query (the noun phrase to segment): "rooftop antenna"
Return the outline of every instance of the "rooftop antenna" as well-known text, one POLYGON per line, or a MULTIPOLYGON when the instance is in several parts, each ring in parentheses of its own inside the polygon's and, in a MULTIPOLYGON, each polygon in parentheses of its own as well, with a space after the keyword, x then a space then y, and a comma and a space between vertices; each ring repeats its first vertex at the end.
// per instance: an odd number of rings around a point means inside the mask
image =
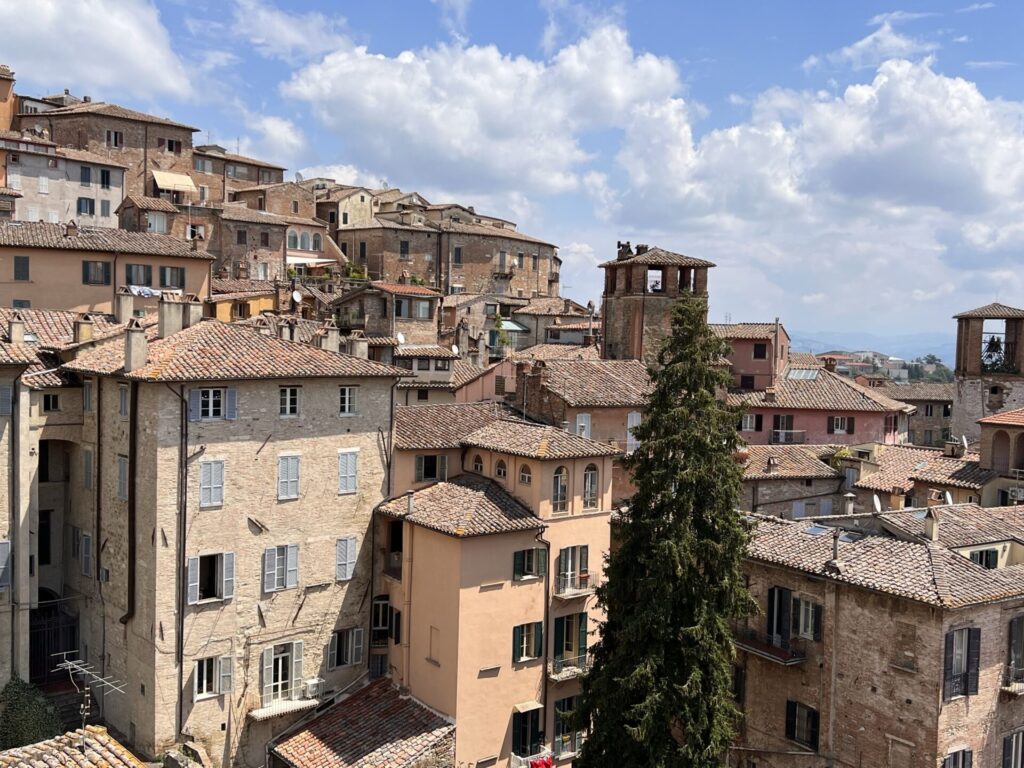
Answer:
POLYGON ((732 317, 731 312, 725 312, 724 314, 724 318, 725 324, 731 324, 732 322, 732 317))
POLYGON ((81 693, 83 698, 80 707, 82 735, 79 744, 80 750, 84 751, 86 728, 91 709, 91 690, 96 689, 104 696, 110 692, 125 693, 125 684, 113 678, 97 674, 91 665, 71 656, 77 655, 77 651, 73 650, 52 654, 60 659, 54 670, 64 670, 68 672, 69 678, 77 692, 81 693))

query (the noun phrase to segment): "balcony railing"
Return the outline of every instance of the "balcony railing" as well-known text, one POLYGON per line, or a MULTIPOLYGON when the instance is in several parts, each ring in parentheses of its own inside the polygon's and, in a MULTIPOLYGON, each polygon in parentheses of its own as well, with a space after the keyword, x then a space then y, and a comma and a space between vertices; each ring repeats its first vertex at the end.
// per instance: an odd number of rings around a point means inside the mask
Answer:
POLYGON ((1016 696, 1024 695, 1024 667, 1013 664, 1004 667, 1001 685, 1001 690, 1016 696))
POLYGON ((554 740, 553 745, 554 756, 560 759, 574 756, 580 752, 584 738, 584 734, 581 730, 572 733, 557 735, 554 740))
POLYGON ((389 630, 386 628, 375 628, 371 630, 371 648, 386 648, 390 639, 389 630))
POLYGON ((542 759, 547 757, 552 756, 552 752, 546 750, 536 754, 525 756, 521 756, 513 754, 510 761, 510 768, 530 768, 530 766, 533 761, 542 759))
POLYGON ((736 631, 735 644, 744 650, 760 657, 786 666, 803 663, 806 659, 806 653, 804 642, 801 638, 785 638, 779 635, 775 635, 759 632, 751 628, 740 627, 736 631))
POLYGON ((389 552, 384 567, 385 574, 400 581, 402 578, 402 566, 403 552, 389 552))
POLYGON ((559 682, 577 677, 586 674, 591 664, 592 660, 590 654, 583 654, 575 656, 556 658, 549 663, 549 676, 553 682, 559 682))
POLYGON ((592 594, 598 585, 598 579, 596 574, 582 573, 570 573, 568 574, 558 574, 555 579, 555 596, 563 598, 570 598, 592 594))
POLYGON ((771 437, 772 444, 802 444, 806 442, 806 432, 803 430, 772 430, 771 437))

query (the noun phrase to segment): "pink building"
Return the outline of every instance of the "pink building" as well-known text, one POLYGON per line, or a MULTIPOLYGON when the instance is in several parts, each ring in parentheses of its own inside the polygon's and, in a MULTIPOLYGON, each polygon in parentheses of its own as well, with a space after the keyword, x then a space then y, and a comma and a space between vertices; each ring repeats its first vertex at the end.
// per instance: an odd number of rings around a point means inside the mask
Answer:
POLYGON ((708 324, 715 335, 729 342, 731 350, 727 357, 733 377, 733 387, 745 390, 762 390, 774 385, 785 369, 789 360, 790 336, 777 318, 774 322, 760 323, 708 324))

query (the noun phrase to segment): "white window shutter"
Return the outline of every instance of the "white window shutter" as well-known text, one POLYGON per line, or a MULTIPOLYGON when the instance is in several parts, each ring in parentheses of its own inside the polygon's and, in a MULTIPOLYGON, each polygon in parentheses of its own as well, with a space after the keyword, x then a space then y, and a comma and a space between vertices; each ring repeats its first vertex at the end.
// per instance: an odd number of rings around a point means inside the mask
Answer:
POLYGON ((348 539, 338 539, 336 542, 336 580, 341 581, 346 579, 348 556, 348 539))
POLYGON ((589 438, 591 437, 591 415, 588 413, 579 413, 577 416, 576 431, 577 435, 589 438))
POLYGON ((290 478, 291 484, 291 495, 295 497, 299 496, 300 466, 300 458, 296 456, 297 457, 292 457, 290 478))
POLYGON ((291 699, 299 699, 302 695, 303 669, 303 640, 292 642, 292 673, 291 677, 292 691, 291 699))
POLYGON ((820 503, 820 514, 823 516, 829 516, 832 514, 833 504, 832 499, 827 498, 823 498, 820 503))
POLYGON ((639 443, 638 439, 633 434, 633 429, 641 424, 641 413, 634 411, 627 414, 627 453, 631 453, 635 451, 639 443))
POLYGON ((235 580, 235 572, 234 553, 227 552, 222 555, 222 598, 226 600, 234 598, 235 580))
POLYGON ((792 513, 794 519, 802 518, 805 514, 805 503, 803 500, 793 501, 793 506, 792 513))
POLYGON ((93 458, 93 454, 91 450, 85 449, 82 454, 83 466, 83 486, 87 489, 92 489, 93 485, 93 468, 92 464, 93 458))
POLYGON ((233 420, 237 418, 237 389, 230 387, 225 390, 225 418, 229 420, 233 420))
POLYGON ((278 481, 279 485, 278 494, 278 499, 286 498, 288 491, 288 457, 279 457, 278 476, 278 481))
POLYGON ((81 546, 81 572, 83 576, 92 578, 92 558, 91 535, 83 533, 81 537, 80 548, 81 546))
POLYGON ((264 649, 262 653, 262 706, 268 706, 272 703, 273 685, 273 655, 274 651, 273 646, 264 649))
POLYGON ((350 663, 354 665, 359 665, 363 663, 364 645, 364 632, 363 628, 354 628, 351 632, 350 647, 351 659, 350 663))
POLYGON ((198 387, 193 389, 189 390, 189 421, 199 421, 201 416, 201 391, 198 387))
POLYGON ((266 594, 275 591, 276 577, 276 547, 272 547, 265 550, 264 559, 263 590, 266 594))
POLYGON ((219 686, 218 691, 220 694, 231 693, 233 686, 233 657, 229 656, 224 656, 219 658, 219 686))
POLYGON ((193 663, 192 684, 192 701, 195 702, 198 698, 199 695, 198 690, 201 664, 201 660, 197 660, 193 663))
POLYGON ((286 587, 290 588, 296 587, 298 583, 299 563, 299 549, 298 545, 288 545, 287 550, 287 556, 286 563, 287 567, 286 576, 286 587))
POLYGON ((345 579, 351 579, 354 575, 358 552, 357 537, 353 536, 348 538, 347 553, 347 560, 345 564, 345 579))
POLYGON ((199 602, 199 557, 193 557, 188 559, 188 571, 187 575, 188 579, 187 598, 187 602, 190 606, 199 602))
POLYGON ((338 667, 338 660, 337 656, 338 650, 338 632, 332 632, 329 645, 328 654, 328 668, 331 669, 338 667))
POLYGON ((213 462, 200 462, 200 505, 203 506, 212 504, 212 488, 213 462))
POLYGON ((12 583, 11 552, 11 541, 0 541, 0 591, 6 591, 11 589, 12 583))

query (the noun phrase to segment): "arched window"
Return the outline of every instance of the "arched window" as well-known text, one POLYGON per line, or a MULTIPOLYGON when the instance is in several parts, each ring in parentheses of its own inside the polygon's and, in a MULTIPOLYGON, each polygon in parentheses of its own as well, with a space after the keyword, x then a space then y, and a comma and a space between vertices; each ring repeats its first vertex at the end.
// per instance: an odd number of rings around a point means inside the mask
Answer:
POLYGON ((298 239, 297 234, 293 230, 289 230, 287 234, 287 247, 290 249, 298 249, 298 239))
POLYGON ((568 509, 568 470, 563 466, 556 469, 553 476, 552 495, 552 502, 553 512, 566 512, 568 509))
POLYGON ((300 250, 310 250, 310 237, 308 233, 302 232, 300 238, 300 244, 299 246, 300 250))
POLYGON ((998 473, 1003 474, 1008 472, 1010 464, 1010 441, 1008 433, 1002 430, 995 432, 992 443, 992 457, 991 461, 993 469, 998 473))
POLYGON ((483 472, 484 466, 483 461, 480 455, 475 455, 472 464, 473 471, 479 474, 483 472))
POLYGON ((583 509, 594 509, 598 508, 599 490, 599 478, 598 469, 595 464, 589 464, 584 471, 583 509))
POLYGON ((312 242, 312 248, 314 251, 318 251, 322 250, 322 242, 321 235, 317 233, 313 235, 312 242))
POLYGON ((520 467, 519 474, 519 483, 525 485, 530 485, 532 482, 532 473, 530 467, 524 464, 520 467))
POLYGON ((499 478, 507 478, 507 468, 506 464, 503 460, 499 460, 495 466, 495 476, 499 478))

